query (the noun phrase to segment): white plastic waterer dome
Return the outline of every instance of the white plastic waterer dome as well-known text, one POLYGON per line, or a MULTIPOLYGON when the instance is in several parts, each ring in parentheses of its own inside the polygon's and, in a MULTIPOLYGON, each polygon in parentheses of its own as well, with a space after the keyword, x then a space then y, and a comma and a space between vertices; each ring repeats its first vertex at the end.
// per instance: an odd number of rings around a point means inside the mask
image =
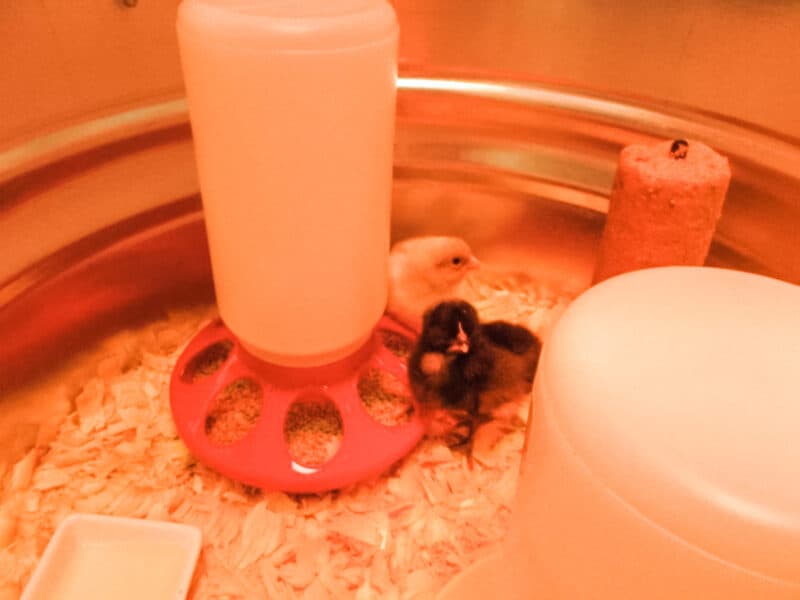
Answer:
POLYGON ((404 368, 375 335, 386 304, 396 81, 397 22, 391 6, 383 0, 251 1, 186 0, 180 7, 177 26, 218 307, 224 325, 214 324, 194 340, 176 367, 172 389, 173 414, 181 434, 198 457, 231 477, 261 487, 300 491, 317 491, 345 485, 385 469, 411 449, 422 433, 417 419, 390 432, 365 414, 355 389, 363 364, 391 372, 398 379, 405 379, 404 368), (312 398, 334 402, 343 422, 344 442, 334 459, 323 467, 310 469, 292 462, 283 445, 283 424, 295 399, 312 398), (245 438, 225 447, 210 443, 202 430, 210 398, 237 381, 263 392, 263 405, 253 408, 260 420, 245 438), (235 347, 212 384, 195 382, 185 374, 192 360, 213 348, 231 348, 235 347))
POLYGON ((509 532, 498 552, 464 571, 437 596, 437 600, 481 600, 494 596, 509 600, 613 600, 622 599, 680 600, 794 600, 800 597, 800 486, 796 475, 800 452, 797 442, 800 392, 796 366, 800 357, 800 287, 767 277, 725 269, 674 266, 639 270, 611 278, 577 297, 556 325, 542 354, 509 532))

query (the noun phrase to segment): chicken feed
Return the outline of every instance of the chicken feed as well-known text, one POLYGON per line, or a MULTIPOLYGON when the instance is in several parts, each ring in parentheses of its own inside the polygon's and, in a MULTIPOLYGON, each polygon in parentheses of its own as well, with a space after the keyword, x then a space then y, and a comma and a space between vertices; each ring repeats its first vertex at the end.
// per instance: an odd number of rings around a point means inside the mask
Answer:
MULTIPOLYGON (((433 438, 425 438, 413 452, 383 476, 339 491, 320 495, 297 496, 245 487, 213 472, 194 460, 176 433, 169 406, 169 380, 183 345, 215 314, 213 306, 181 310, 137 330, 120 332, 86 353, 73 367, 72 375, 39 387, 29 401, 59 407, 34 422, 19 425, 20 451, 0 464, 0 600, 17 599, 59 522, 75 511, 181 522, 196 525, 203 531, 203 547, 189 599, 414 599, 431 598, 452 576, 491 550, 504 536, 515 491, 530 399, 497 409, 492 419, 477 430, 473 449, 474 467, 469 470, 465 456, 433 438)), ((525 325, 542 335, 574 294, 543 285, 525 275, 497 273, 484 269, 470 276, 470 299, 485 320, 500 318, 525 325)), ((284 439, 300 462, 321 464, 335 452, 342 422, 333 408, 314 402, 288 417, 284 439)), ((207 423, 207 434, 219 443, 229 443, 260 416, 262 392, 250 381, 240 381, 216 398, 207 423)), ((410 404, 402 386, 378 372, 364 376, 358 387, 366 408, 379 422, 397 422, 407 417, 410 404)), ((231 348, 222 345, 198 357, 193 369, 197 378, 215 372, 231 348)), ((385 340, 392 351, 406 357, 411 348, 401 338, 385 340)))

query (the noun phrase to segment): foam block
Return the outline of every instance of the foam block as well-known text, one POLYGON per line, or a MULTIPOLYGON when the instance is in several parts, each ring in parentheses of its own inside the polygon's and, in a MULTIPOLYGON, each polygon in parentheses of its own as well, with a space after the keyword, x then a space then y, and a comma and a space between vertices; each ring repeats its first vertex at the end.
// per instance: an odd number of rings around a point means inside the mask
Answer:
POLYGON ((596 283, 621 273, 651 267, 675 265, 704 265, 718 219, 721 212, 731 176, 729 161, 701 142, 677 140, 650 145, 632 145, 623 149, 620 155, 605 228, 602 237, 594 279, 596 283))

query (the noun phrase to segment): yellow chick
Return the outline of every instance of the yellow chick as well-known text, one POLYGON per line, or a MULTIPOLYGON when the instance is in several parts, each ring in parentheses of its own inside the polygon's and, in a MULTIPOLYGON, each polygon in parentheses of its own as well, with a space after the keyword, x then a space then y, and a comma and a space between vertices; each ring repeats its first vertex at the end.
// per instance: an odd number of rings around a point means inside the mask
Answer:
POLYGON ((426 310, 444 300, 463 299, 466 292, 464 288, 464 279, 468 272, 478 267, 480 263, 474 256, 468 244, 462 239, 456 237, 436 236, 426 236, 406 239, 392 246, 389 257, 389 281, 387 313, 391 316, 418 332, 422 330, 422 319, 426 310))

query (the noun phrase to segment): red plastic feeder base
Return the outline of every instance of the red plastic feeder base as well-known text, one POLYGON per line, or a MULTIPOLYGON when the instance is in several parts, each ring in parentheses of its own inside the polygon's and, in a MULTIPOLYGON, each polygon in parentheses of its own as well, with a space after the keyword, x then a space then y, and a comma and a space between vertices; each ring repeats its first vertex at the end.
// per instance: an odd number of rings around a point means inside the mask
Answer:
POLYGON ((249 354, 221 321, 215 321, 198 333, 180 356, 172 376, 170 389, 172 413, 178 432, 196 459, 224 475, 243 483, 265 489, 297 493, 315 493, 344 487, 382 473, 412 450, 425 432, 418 407, 410 392, 405 358, 397 346, 398 340, 407 346, 413 344, 414 333, 384 316, 368 342, 352 356, 331 364, 313 368, 292 368, 266 363, 249 354), (302 465, 292 456, 286 438, 286 422, 294 403, 308 401, 332 402, 340 416, 341 438, 338 450, 328 461, 318 465, 302 465), (238 382, 243 382, 260 393, 251 429, 240 439, 228 443, 210 439, 208 434, 209 416, 215 399, 238 382), (397 389, 408 398, 409 414, 397 425, 382 424, 369 414, 359 393, 359 380, 376 372, 390 375, 397 389))

